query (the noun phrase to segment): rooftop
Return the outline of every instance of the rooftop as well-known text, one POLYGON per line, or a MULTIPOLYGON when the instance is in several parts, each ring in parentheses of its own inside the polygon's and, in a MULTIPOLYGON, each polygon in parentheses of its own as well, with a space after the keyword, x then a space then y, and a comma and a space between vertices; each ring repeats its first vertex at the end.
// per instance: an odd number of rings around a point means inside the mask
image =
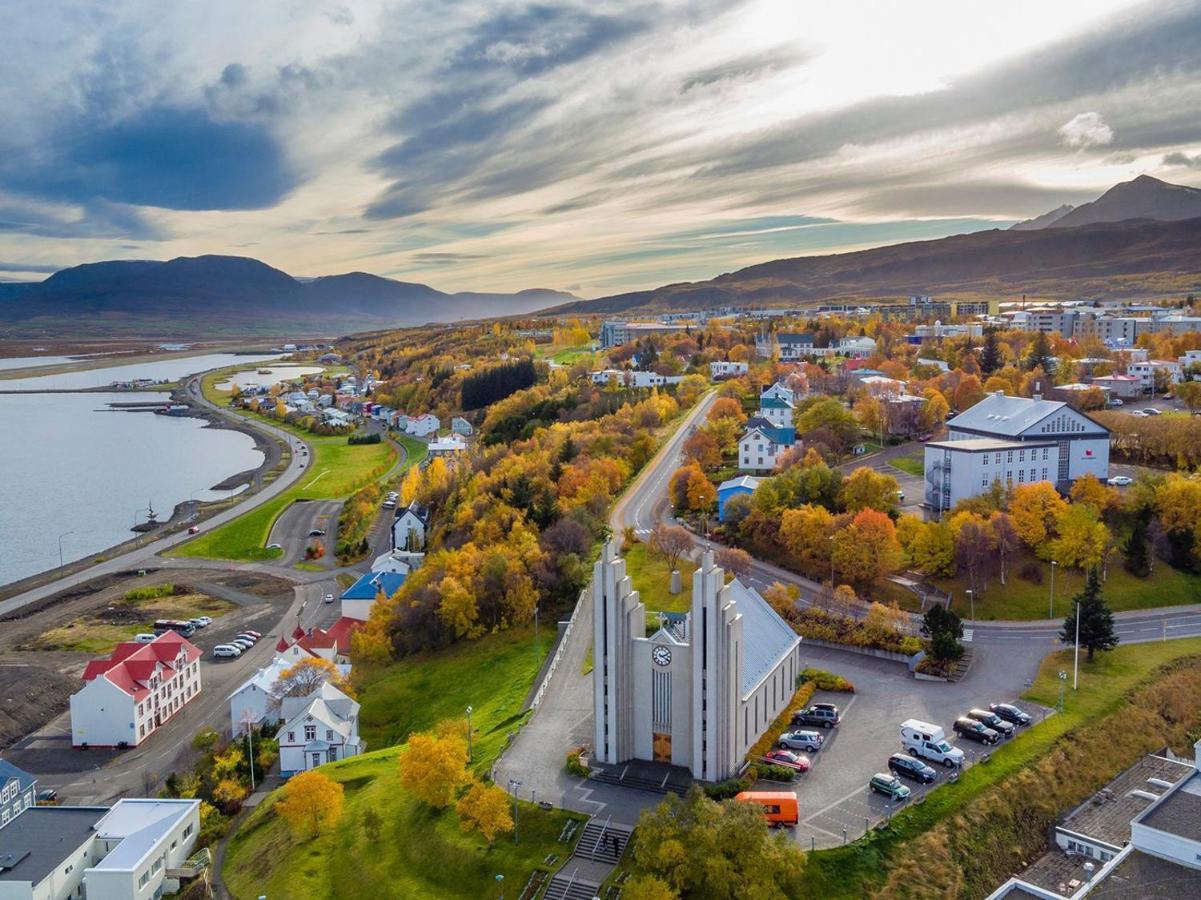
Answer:
POLYGON ((1201 842, 1201 773, 1194 773, 1191 778, 1168 798, 1139 821, 1142 825, 1182 837, 1195 842, 1201 842))
POLYGON ((90 840, 94 832, 94 827, 109 811, 103 807, 31 807, 0 828, 0 882, 11 881, 29 882, 36 885, 50 874, 70 855, 90 840))
POLYGON ((133 870, 184 819, 199 809, 200 800, 164 799, 122 799, 94 825, 98 836, 106 841, 119 840, 119 844, 93 868, 105 870, 133 870))
POLYGON ((1194 900, 1201 895, 1201 872, 1136 850, 1131 850, 1087 896, 1091 898, 1104 898, 1108 900, 1128 900, 1133 897, 1142 900, 1194 900))
MULTIPOLYGON (((995 438, 973 438, 971 439, 933 441, 927 442, 926 447, 944 448, 964 452, 982 452, 998 450, 1009 450, 1024 449, 1044 445, 1039 442, 1030 442, 1012 441, 995 438)), ((1055 445, 1055 441, 1045 441, 1046 446, 1055 445)))
POLYGON ((987 396, 976 404, 948 421, 948 426, 953 429, 963 428, 1011 436, 1016 436, 1067 406, 1064 402, 1010 396, 997 392, 987 396))
MULTIPOLYGON (((1148 755, 1116 777, 1104 788, 1065 817, 1059 828, 1118 847, 1130 839, 1131 821, 1176 783, 1195 770, 1188 764, 1153 755, 1148 755)), ((1201 818, 1196 826, 1201 830, 1201 818)))
POLYGON ((374 600, 381 591, 389 598, 404 584, 406 578, 405 574, 390 572, 376 572, 372 571, 363 575, 341 595, 341 599, 362 600, 360 599, 374 600))
POLYGON ((743 697, 750 694, 764 677, 775 667, 779 660, 792 650, 801 639, 797 634, 771 607, 755 590, 744 585, 736 579, 725 587, 725 596, 736 601, 738 611, 742 617, 744 649, 740 688, 743 697))
POLYGON ((14 778, 18 779, 22 791, 36 783, 37 777, 25 771, 5 760, 0 759, 0 784, 14 778))

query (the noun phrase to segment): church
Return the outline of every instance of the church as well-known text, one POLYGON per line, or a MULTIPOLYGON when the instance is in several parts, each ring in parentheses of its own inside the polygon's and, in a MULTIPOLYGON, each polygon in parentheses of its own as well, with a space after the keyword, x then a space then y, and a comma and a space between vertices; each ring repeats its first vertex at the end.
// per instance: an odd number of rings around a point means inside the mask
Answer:
POLYGON ((718 782, 736 776, 749 749, 790 702, 801 667, 800 638, 756 591, 734 579, 727 583, 723 569, 715 565, 712 552, 706 552, 693 577, 691 607, 687 614, 661 614, 657 631, 646 637, 646 610, 625 571, 625 562, 610 541, 595 566, 593 582, 595 761, 615 765, 634 759, 667 763, 687 769, 696 780, 718 782))

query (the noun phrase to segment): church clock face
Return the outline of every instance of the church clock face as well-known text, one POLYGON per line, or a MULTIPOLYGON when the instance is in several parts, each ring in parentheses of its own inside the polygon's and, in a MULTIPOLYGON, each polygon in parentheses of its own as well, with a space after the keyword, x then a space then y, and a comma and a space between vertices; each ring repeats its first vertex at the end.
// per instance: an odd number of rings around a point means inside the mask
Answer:
POLYGON ((671 650, 666 646, 658 645, 653 648, 652 654, 652 658, 655 664, 661 667, 665 667, 670 664, 672 657, 671 650))

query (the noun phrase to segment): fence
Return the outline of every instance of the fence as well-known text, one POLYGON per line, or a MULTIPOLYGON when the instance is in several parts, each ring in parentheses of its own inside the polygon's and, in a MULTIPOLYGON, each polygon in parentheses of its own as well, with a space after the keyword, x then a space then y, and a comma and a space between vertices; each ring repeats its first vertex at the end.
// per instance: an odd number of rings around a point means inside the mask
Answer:
POLYGON ((584 604, 586 595, 592 590, 591 581, 585 587, 559 640, 557 648, 529 708, 537 709, 564 654, 572 631, 581 608, 584 604))

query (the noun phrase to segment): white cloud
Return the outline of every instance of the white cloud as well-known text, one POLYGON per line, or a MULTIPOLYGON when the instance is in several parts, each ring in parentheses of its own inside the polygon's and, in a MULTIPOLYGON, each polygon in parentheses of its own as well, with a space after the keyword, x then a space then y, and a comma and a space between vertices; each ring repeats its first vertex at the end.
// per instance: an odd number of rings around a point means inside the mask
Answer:
POLYGON ((1065 145, 1075 148, 1082 149, 1111 144, 1114 137, 1113 131, 1105 122, 1099 113, 1089 111, 1077 115, 1058 129, 1065 145))

